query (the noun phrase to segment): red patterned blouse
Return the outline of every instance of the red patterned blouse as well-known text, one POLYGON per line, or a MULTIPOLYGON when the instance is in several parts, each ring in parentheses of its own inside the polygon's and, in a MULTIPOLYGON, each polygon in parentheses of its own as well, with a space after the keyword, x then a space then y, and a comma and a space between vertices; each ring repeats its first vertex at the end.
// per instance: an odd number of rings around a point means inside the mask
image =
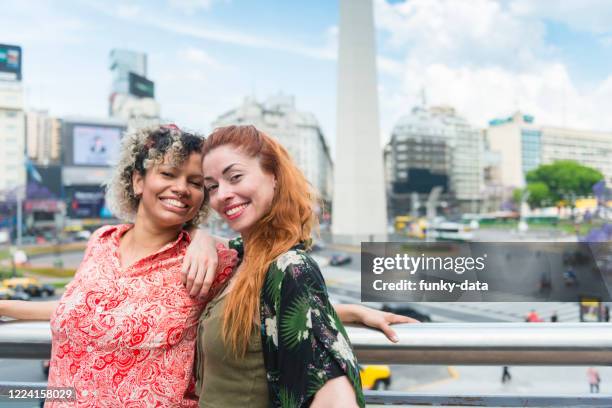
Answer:
MULTIPOLYGON (((100 228, 90 239, 84 258, 73 280, 67 287, 58 307, 51 318, 52 350, 48 387, 75 387, 77 402, 47 402, 46 407, 196 407, 198 402, 194 393, 193 364, 198 319, 206 301, 197 301, 189 296, 181 281, 181 263, 190 239, 186 232, 181 232, 177 240, 168 244, 157 252, 124 269, 120 267, 119 252, 120 237, 133 226, 128 224, 100 228)), ((219 265, 210 298, 219 290, 221 285, 231 274, 237 259, 236 251, 219 247, 219 265)))

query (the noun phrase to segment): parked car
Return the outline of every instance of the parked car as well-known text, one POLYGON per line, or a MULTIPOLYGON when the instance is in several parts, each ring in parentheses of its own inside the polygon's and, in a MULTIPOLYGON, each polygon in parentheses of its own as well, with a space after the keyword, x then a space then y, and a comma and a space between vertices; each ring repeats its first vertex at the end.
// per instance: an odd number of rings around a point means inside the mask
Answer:
POLYGON ((391 382, 391 368, 387 365, 360 365, 359 368, 362 385, 363 389, 374 390, 388 389, 391 382))
POLYGON ((386 312, 390 312, 401 315, 413 318, 421 322, 431 322, 432 320, 430 316, 414 307, 412 304, 406 303, 392 303, 388 304, 383 304, 382 310, 386 312))
POLYGON ((337 253, 336 254, 332 254, 329 260, 329 264, 333 266, 338 266, 347 264, 351 263, 352 259, 350 255, 337 253))
POLYGON ((75 241, 88 241, 92 234, 91 231, 87 230, 83 230, 75 233, 74 236, 75 241))
POLYGON ((31 298, 29 294, 22 290, 21 291, 19 286, 17 289, 9 288, 5 286, 0 286, 0 299, 5 300, 23 300, 27 301, 31 298))
POLYGON ((45 284, 41 284, 37 279, 28 277, 18 278, 5 279, 2 284, 6 287, 14 289, 21 288, 32 297, 46 297, 55 294, 55 288, 51 285, 45 284))

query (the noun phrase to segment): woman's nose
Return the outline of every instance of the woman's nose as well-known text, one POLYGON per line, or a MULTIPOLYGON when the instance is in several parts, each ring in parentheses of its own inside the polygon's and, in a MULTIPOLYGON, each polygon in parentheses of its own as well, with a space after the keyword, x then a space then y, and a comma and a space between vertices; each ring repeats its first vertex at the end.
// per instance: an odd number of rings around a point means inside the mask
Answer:
POLYGON ((174 193, 180 196, 185 196, 189 194, 189 191, 188 184, 187 180, 181 180, 180 178, 176 180, 176 181, 172 187, 174 193))
POLYGON ((223 200, 221 201, 226 201, 232 197, 233 195, 233 191, 231 187, 232 186, 225 183, 220 183, 218 187, 218 199, 223 200))

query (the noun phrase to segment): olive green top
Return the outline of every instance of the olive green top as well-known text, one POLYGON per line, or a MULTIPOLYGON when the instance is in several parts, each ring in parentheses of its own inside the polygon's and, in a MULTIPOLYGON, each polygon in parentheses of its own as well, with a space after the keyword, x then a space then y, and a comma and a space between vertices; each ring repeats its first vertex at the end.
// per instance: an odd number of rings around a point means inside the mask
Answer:
POLYGON ((207 306, 200 318, 197 342, 197 359, 196 363, 197 379, 196 391, 200 397, 198 406, 209 408, 225 408, 230 407, 253 408, 260 407, 264 408, 268 406, 268 391, 265 366, 262 351, 261 334, 258 330, 259 326, 254 326, 250 337, 246 357, 238 359, 232 356, 226 348, 221 336, 223 317, 223 312, 226 296, 221 295, 211 301, 207 306))

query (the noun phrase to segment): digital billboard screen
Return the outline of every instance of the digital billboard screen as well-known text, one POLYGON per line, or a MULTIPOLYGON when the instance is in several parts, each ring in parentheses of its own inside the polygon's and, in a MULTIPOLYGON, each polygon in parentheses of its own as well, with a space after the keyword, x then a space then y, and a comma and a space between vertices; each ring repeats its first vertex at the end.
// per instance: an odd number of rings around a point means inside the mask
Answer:
POLYGON ((93 126, 91 125, 75 125, 73 129, 73 163, 76 165, 101 166, 109 166, 115 163, 118 157, 120 147, 120 143, 122 128, 93 126))
POLYGON ((21 74, 22 56, 22 52, 21 47, 13 45, 0 44, 0 78, 4 77, 11 79, 21 80, 22 78, 21 74))
POLYGON ((66 194, 68 198, 68 204, 67 213, 70 218, 100 218, 103 212, 105 203, 105 192, 103 186, 92 186, 81 185, 77 186, 70 186, 66 188, 66 194))
POLYGON ((154 98, 154 82, 149 80, 142 76, 136 74, 130 71, 129 76, 129 93, 135 96, 139 97, 154 98))

